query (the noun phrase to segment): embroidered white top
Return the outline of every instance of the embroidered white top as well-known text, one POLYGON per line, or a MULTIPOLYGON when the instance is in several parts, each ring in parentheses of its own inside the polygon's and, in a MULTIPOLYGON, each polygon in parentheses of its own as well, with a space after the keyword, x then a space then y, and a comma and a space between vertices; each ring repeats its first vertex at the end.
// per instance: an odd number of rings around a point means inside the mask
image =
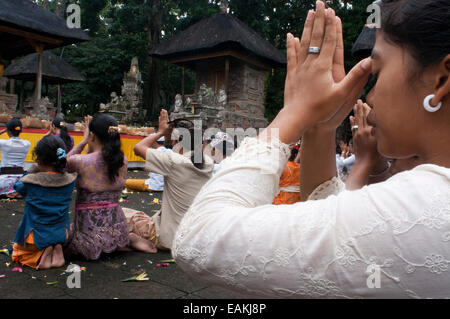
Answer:
POLYGON ((1 167, 23 167, 26 158, 31 145, 31 143, 18 137, 12 137, 8 140, 0 140, 1 160, 1 167))
POLYGON ((180 267, 195 278, 254 296, 288 298, 450 298, 450 169, 431 165, 422 165, 411 171, 398 174, 385 182, 369 186, 357 191, 346 191, 341 181, 336 178, 323 184, 310 196, 309 201, 292 205, 272 206, 271 202, 277 192, 278 182, 290 153, 290 147, 274 139, 270 144, 253 139, 246 139, 232 157, 226 159, 219 173, 203 187, 179 226, 172 248, 173 256, 180 267))

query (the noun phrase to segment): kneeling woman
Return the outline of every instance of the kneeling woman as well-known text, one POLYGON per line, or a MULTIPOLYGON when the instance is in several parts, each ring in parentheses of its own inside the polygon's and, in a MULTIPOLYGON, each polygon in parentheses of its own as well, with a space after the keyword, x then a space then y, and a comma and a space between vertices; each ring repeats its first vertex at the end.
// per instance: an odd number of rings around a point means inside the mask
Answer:
POLYGON ((6 129, 0 132, 0 135, 6 133, 8 134, 10 140, 0 140, 1 161, 0 180, 0 195, 10 198, 20 198, 20 196, 13 188, 14 183, 23 175, 24 171, 23 169, 25 160, 31 145, 29 141, 21 139, 19 136, 22 131, 22 122, 18 119, 11 119, 6 125, 6 129))
POLYGON ((120 198, 126 182, 128 161, 121 149, 121 143, 117 121, 111 116, 102 114, 92 118, 86 117, 84 139, 68 154, 68 171, 78 173, 75 221, 71 228, 70 241, 66 250, 67 254, 80 256, 88 260, 98 260, 102 253, 111 253, 117 250, 126 249, 129 244, 133 245, 133 237, 129 238, 127 222, 119 203, 120 198), (87 145, 88 146, 87 155, 80 155, 87 145))
POLYGON ((62 267, 65 263, 62 246, 68 240, 69 220, 68 212, 71 201, 71 196, 75 186, 76 174, 65 173, 66 159, 65 145, 62 140, 53 136, 45 136, 37 145, 34 151, 38 165, 32 166, 27 174, 14 184, 15 190, 25 198, 26 204, 24 216, 17 232, 13 249, 12 261, 37 269, 45 269, 62 267))

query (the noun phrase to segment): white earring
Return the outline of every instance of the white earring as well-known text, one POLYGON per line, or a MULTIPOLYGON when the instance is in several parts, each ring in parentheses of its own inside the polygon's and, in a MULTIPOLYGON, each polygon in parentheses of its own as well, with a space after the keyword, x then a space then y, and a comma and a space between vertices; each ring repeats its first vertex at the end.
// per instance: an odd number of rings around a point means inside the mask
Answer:
POLYGON ((442 102, 439 102, 437 106, 434 107, 430 105, 431 100, 436 96, 433 94, 428 96, 424 99, 423 105, 426 111, 432 113, 436 112, 440 110, 442 106, 442 102))

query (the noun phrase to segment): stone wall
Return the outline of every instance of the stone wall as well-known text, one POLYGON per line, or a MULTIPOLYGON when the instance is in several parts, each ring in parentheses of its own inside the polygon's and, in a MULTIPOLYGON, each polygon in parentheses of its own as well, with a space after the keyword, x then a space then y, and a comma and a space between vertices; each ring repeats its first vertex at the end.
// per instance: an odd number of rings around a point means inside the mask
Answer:
POLYGON ((9 94, 2 92, 0 92, 0 113, 4 113, 13 114, 16 112, 16 109, 18 101, 18 96, 14 94, 9 94))
POLYGON ((228 93, 228 108, 222 114, 223 121, 222 128, 233 127, 241 127, 245 129, 250 127, 257 128, 267 127, 268 123, 264 116, 264 98, 265 72, 254 68, 246 64, 234 64, 230 69, 230 73, 228 93))

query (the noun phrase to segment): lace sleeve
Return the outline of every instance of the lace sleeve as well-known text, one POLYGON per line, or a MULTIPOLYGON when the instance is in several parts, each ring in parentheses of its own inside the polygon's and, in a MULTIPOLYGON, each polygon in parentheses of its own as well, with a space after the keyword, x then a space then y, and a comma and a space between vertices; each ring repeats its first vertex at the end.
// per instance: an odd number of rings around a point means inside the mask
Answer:
POLYGON ((341 192, 345 190, 345 184, 339 178, 335 177, 334 178, 318 186, 308 198, 308 200, 317 200, 324 199, 332 195, 337 195, 341 192))

